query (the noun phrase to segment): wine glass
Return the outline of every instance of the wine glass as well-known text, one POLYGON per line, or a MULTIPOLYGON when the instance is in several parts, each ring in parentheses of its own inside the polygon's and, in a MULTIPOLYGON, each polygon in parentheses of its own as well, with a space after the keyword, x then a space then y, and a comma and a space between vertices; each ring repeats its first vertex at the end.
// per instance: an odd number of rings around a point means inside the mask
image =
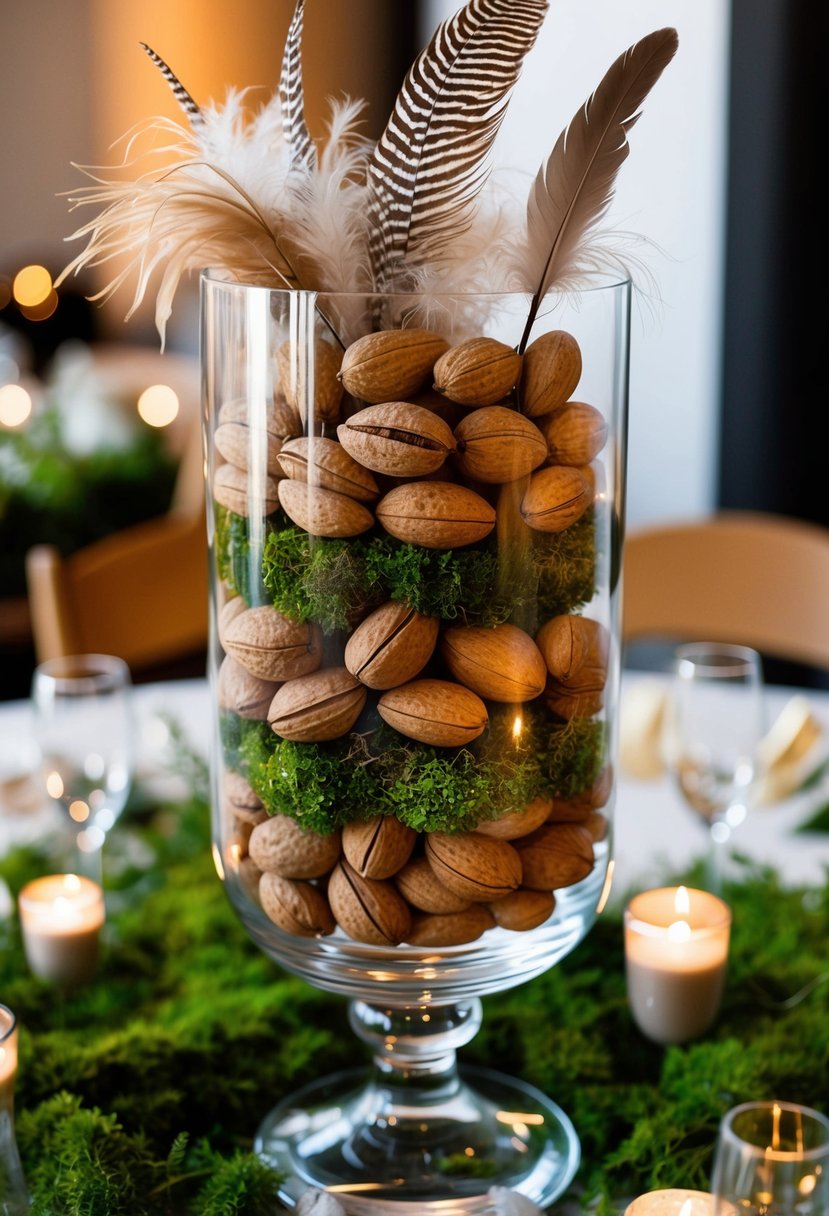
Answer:
POLYGON ((73 831, 80 869, 100 880, 101 852, 107 834, 126 806, 132 782, 134 734, 131 699, 131 674, 125 661, 112 655, 89 654, 51 659, 34 670, 31 695, 35 736, 39 747, 42 781, 50 800, 64 812, 73 831))
POLYGON ((713 642, 684 643, 675 650, 675 664, 665 756, 685 802, 710 828, 709 870, 711 886, 717 890, 722 880, 723 852, 734 830, 746 819, 757 774, 757 748, 765 730, 762 662, 759 653, 749 647, 713 642))
POLYGON ((727 1112, 721 1122, 715 1152, 712 1179, 715 1216, 824 1216, 829 1210, 829 1119, 817 1110, 787 1102, 756 1101, 739 1105, 727 1112))

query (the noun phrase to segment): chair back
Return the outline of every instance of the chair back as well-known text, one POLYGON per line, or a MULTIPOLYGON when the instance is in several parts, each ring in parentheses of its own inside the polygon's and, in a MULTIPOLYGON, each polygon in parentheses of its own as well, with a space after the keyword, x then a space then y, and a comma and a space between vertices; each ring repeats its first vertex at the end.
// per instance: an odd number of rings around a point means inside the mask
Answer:
POLYGON ((36 658, 39 663, 50 658, 83 653, 109 653, 124 658, 135 676, 147 668, 176 662, 206 649, 208 633, 208 570, 205 511, 187 514, 171 513, 114 533, 64 558, 52 545, 33 546, 26 557, 26 578, 36 658))
POLYGON ((761 512, 722 511, 704 519, 630 529, 625 538, 622 589, 622 644, 645 639, 719 641, 745 644, 769 656, 829 671, 829 530, 817 524, 761 512))

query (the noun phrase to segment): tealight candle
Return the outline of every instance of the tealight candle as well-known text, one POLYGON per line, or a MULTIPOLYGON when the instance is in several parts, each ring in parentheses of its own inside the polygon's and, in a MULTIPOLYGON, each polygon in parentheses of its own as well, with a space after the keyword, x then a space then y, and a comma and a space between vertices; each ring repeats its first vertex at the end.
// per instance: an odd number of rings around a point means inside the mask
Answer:
POLYGON ((17 1028, 15 1016, 6 1006, 0 1004, 0 1112, 11 1112, 13 1103, 17 1065, 17 1028))
POLYGON ((646 1036, 661 1044, 682 1043, 707 1031, 717 1015, 723 991, 729 946, 731 915, 728 905, 710 893, 680 886, 676 888, 661 888, 641 893, 632 899, 625 911, 625 949, 628 997, 634 1020, 646 1036))
POLYGON ((105 920, 105 906, 102 888, 90 878, 73 874, 60 874, 41 877, 24 886, 18 897, 24 948, 31 971, 41 978, 68 985, 81 984, 91 979, 97 969, 100 932, 105 920))
POLYGON ((663 1189, 641 1195, 628 1206, 624 1216, 711 1216, 714 1210, 713 1197, 710 1193, 693 1190, 679 1189, 663 1189))

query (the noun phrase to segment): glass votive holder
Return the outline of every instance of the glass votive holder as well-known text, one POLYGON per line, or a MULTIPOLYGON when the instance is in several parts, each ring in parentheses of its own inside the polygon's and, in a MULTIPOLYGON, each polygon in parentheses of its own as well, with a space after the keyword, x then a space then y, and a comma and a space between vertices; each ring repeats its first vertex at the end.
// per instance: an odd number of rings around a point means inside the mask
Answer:
POLYGON ((75 874, 53 874, 34 879, 21 889, 18 898, 23 945, 30 969, 38 977, 69 987, 81 985, 92 979, 98 967, 101 930, 105 920, 105 904, 102 886, 87 877, 75 874))
POLYGON ((745 1216, 826 1216, 829 1211, 829 1118, 817 1110, 793 1103, 771 1100, 744 1103, 729 1110, 721 1121, 714 1158, 712 1177, 715 1216, 729 1216, 733 1211, 745 1216))
POLYGON ((14 1117, 14 1094, 17 1071, 17 1022, 14 1014, 7 1006, 0 1004, 0 1211, 6 1216, 21 1216, 29 1210, 30 1202, 24 1178, 15 1136, 14 1117))
POLYGON ((673 1189, 661 1189, 646 1193, 638 1197, 626 1208, 624 1216, 713 1216, 713 1197, 710 1193, 694 1190, 671 1188, 673 1189))
POLYGON ((634 1020, 644 1035, 659 1044, 679 1044, 700 1036, 712 1025, 718 1013, 724 987, 730 939, 731 910, 724 901, 708 892, 680 886, 654 889, 635 896, 627 906, 624 916, 625 953, 628 1000, 634 1020))

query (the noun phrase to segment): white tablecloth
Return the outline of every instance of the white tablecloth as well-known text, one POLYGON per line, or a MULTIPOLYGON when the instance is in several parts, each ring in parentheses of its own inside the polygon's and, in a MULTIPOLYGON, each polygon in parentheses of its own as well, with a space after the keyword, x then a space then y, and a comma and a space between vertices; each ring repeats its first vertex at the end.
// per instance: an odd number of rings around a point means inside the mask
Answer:
MULTIPOLYGON (((667 776, 652 780, 634 779, 621 768, 618 773, 613 846, 615 869, 612 901, 618 900, 628 891, 662 884, 669 875, 682 870, 707 851, 707 828, 684 806, 667 776)), ((829 834, 800 833, 795 830, 829 799, 828 783, 773 805, 754 810, 733 835, 734 846, 760 864, 774 866, 786 884, 823 885, 829 870, 829 834)), ((159 779, 170 759, 165 720, 172 717, 194 748, 206 755, 210 715, 207 681, 189 680, 137 686, 134 691, 137 714, 139 772, 146 778, 159 779)), ((30 710, 26 701, 0 702, 0 782, 31 762, 30 710)), ((13 810, 0 792, 0 855, 15 841, 30 840, 48 830, 49 814, 42 810, 13 810)), ((806 695, 815 716, 829 739, 829 693, 809 690, 806 695)), ((797 690, 772 686, 767 689, 768 718, 771 723, 797 690)), ((654 677, 625 671, 622 682, 622 713, 636 682, 654 677)))

